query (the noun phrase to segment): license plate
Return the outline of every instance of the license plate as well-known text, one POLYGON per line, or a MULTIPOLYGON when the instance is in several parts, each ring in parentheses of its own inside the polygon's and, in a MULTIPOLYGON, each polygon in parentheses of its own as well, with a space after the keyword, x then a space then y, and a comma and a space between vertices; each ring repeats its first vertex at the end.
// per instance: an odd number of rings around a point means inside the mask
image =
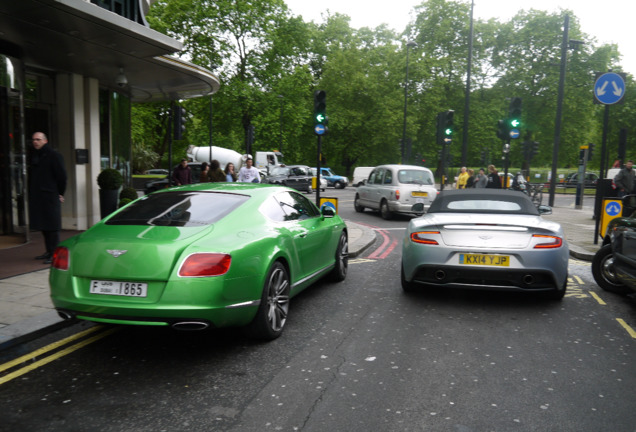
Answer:
POLYGON ((411 195, 414 197, 427 197, 428 195, 428 193, 426 192, 413 191, 411 195))
POLYGON ((113 281, 91 280, 90 291, 91 294, 113 295, 139 297, 147 297, 147 283, 117 281, 113 281))
POLYGON ((500 266, 508 267, 510 264, 510 257, 506 255, 473 254, 460 254, 459 259, 459 264, 472 265, 500 266))

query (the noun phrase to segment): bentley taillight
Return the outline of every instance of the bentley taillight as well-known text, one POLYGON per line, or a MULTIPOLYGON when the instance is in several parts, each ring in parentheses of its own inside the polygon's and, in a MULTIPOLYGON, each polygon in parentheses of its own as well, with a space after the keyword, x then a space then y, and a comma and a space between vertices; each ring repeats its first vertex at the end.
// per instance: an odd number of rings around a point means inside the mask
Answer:
POLYGON ((200 277, 217 276, 225 274, 229 270, 231 262, 231 257, 229 254, 215 253, 196 253, 187 257, 183 263, 179 271, 179 276, 184 277, 200 277))
POLYGON ((68 270, 69 266, 69 262, 70 258, 68 249, 65 247, 57 247, 53 253, 52 262, 52 267, 61 270, 68 270))

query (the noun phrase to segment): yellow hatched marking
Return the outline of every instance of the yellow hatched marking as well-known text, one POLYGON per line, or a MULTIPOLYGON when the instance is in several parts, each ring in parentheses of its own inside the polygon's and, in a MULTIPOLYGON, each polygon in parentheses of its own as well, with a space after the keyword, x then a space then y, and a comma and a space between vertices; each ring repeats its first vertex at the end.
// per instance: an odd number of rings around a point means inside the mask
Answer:
POLYGON ((590 292, 591 296, 601 305, 606 305, 606 304, 595 292, 591 291, 590 292))
POLYGON ((616 319, 623 328, 625 328, 625 329, 632 338, 636 339, 636 331, 623 320, 619 318, 616 319))

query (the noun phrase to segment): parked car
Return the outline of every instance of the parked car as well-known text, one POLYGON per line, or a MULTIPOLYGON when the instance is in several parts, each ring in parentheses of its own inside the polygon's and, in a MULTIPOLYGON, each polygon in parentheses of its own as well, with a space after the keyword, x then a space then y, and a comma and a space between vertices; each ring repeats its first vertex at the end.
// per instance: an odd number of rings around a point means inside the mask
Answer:
MULTIPOLYGON (((597 174, 590 172, 586 172, 584 179, 584 188, 595 188, 597 185, 599 177, 597 174)), ((563 184, 567 187, 577 187, 578 183, 578 173, 569 173, 565 178, 563 184)))
POLYGON ((543 293, 554 299, 563 299, 567 284, 569 251, 562 227, 558 223, 545 220, 540 215, 552 213, 549 206, 536 207, 527 195, 510 190, 484 189, 443 190, 431 205, 426 215, 410 220, 403 242, 402 253, 401 283, 404 291, 413 291, 420 287, 465 288, 543 293))
MULTIPOLYGON (((150 193, 176 185, 176 184, 171 178, 169 182, 167 175, 168 174, 166 171, 166 176, 162 179, 152 180, 145 183, 144 187, 144 191, 146 195, 150 193)), ((199 183, 200 179, 201 169, 201 162, 188 162, 188 166, 191 168, 192 176, 192 180, 193 184, 199 183)), ((177 166, 173 167, 173 173, 177 166)))
POLYGON ((356 167, 353 172, 352 185, 357 187, 360 186, 366 182, 370 173, 371 173, 374 167, 356 167))
POLYGON ((52 302, 62 317, 118 324, 160 326, 191 330, 243 325, 250 336, 267 340, 277 338, 284 329, 290 306, 289 299, 326 275, 334 281, 344 281, 348 267, 348 237, 345 222, 327 205, 321 211, 305 196, 292 189, 278 186, 248 183, 205 183, 167 189, 142 197, 113 213, 84 232, 61 243, 55 250, 49 278, 52 302))
POLYGON ((313 193, 312 182, 312 176, 308 166, 300 165, 289 165, 287 166, 271 167, 269 173, 264 180, 265 183, 281 185, 290 187, 300 191, 304 191, 308 193, 313 193))
POLYGON ((623 217, 612 219, 609 223, 603 237, 602 247, 596 252, 592 262, 592 273, 595 280, 600 287, 607 291, 620 294, 626 294, 636 290, 636 195, 629 195, 622 198, 623 204, 623 217))
POLYGON ((146 174, 151 175, 168 175, 168 170, 166 169, 150 169, 146 171, 146 174))
MULTIPOLYGON (((320 189, 321 191, 325 191, 328 186, 328 184, 327 180, 323 177, 321 175, 320 180, 320 189)), ((312 176, 313 177, 317 177, 317 168, 310 168, 310 172, 312 176)))
POLYGON ((357 212, 362 212, 367 208, 378 211, 384 219, 391 219, 395 214, 420 215, 428 208, 436 197, 438 192, 434 185, 434 176, 430 169, 418 166, 393 164, 395 165, 382 165, 374 168, 365 184, 358 187, 354 201, 354 207, 357 212), (422 204, 422 209, 414 210, 414 204, 422 204))
POLYGON ((321 167, 321 178, 325 178, 327 180, 328 186, 333 187, 337 189, 343 189, 347 186, 349 182, 347 177, 337 175, 329 168, 321 167))

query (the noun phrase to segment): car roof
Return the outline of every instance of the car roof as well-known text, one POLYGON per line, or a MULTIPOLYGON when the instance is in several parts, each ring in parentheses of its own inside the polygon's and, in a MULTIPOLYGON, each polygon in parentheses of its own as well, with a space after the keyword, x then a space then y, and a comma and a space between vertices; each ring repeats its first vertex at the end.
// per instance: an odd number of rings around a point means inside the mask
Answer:
POLYGON ((523 193, 518 191, 501 189, 491 189, 483 188, 479 189, 469 188, 470 189, 446 190, 440 192, 430 206, 428 213, 456 212, 447 209, 448 203, 453 201, 470 200, 482 200, 487 201, 500 200, 511 201, 520 205, 521 210, 514 213, 522 214, 539 215, 539 212, 529 197, 523 193))
POLYGON ((398 169, 413 169, 422 170, 430 172, 433 172, 428 168, 425 167, 414 165, 390 164, 387 164, 383 165, 379 165, 373 168, 398 169))

